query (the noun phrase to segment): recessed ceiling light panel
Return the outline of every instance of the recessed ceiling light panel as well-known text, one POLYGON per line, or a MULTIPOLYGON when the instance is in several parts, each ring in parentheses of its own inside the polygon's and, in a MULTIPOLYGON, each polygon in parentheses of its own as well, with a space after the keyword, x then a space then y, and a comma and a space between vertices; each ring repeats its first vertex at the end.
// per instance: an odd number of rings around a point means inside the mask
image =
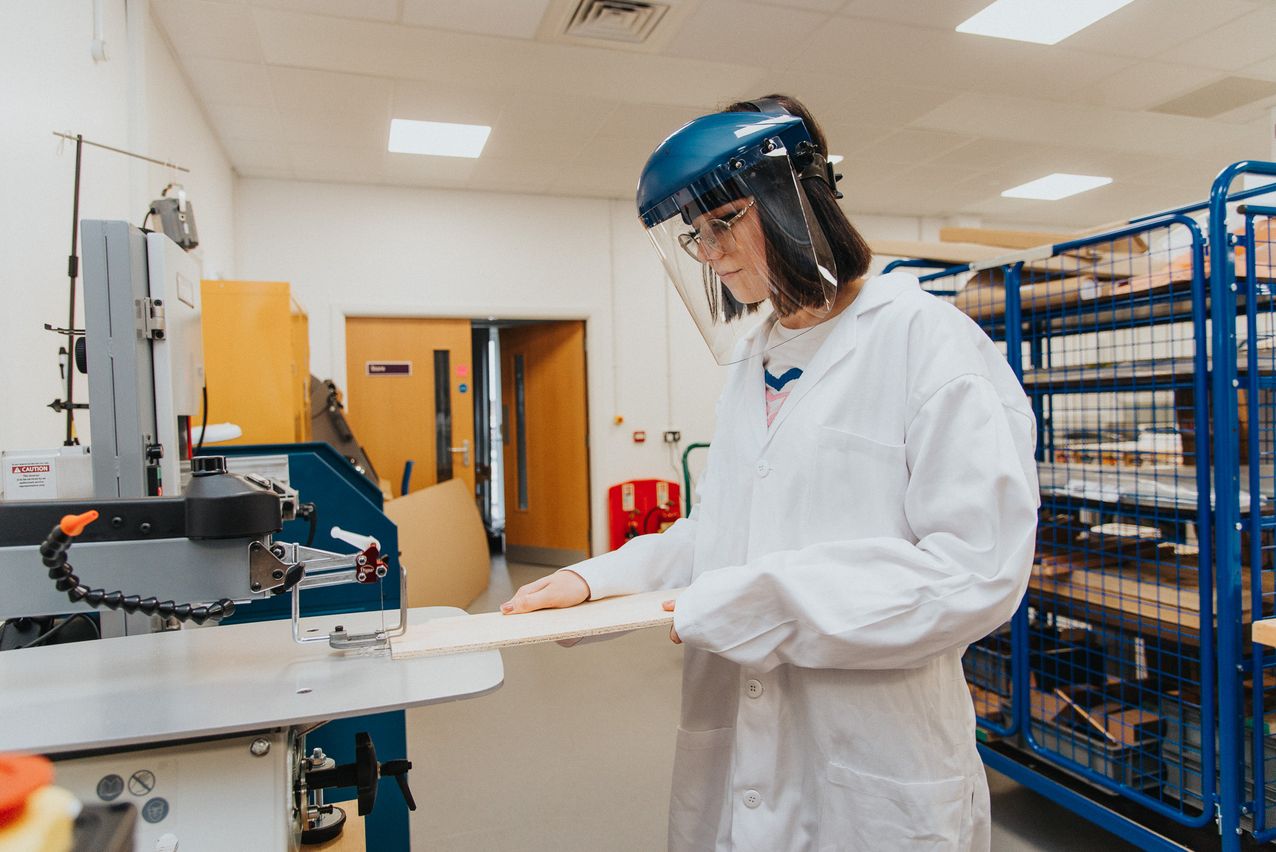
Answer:
POLYGON ((1048 200, 1058 200, 1112 183, 1111 177, 1080 175, 1061 173, 1054 173, 1047 176, 1006 190, 1001 193, 1002 197, 1048 200))
POLYGON ((958 32, 1050 45, 1055 44, 1129 4, 1133 0, 997 0, 956 27, 958 32))
POLYGON ((490 126, 460 124, 400 119, 391 120, 388 148, 390 152, 424 155, 475 158, 479 157, 491 130, 490 126))

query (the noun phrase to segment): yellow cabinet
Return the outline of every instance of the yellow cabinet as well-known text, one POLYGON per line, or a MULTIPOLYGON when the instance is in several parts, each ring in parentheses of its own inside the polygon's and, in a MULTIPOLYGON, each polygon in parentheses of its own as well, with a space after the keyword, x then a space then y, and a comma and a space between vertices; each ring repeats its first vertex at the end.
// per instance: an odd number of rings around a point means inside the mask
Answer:
POLYGON ((204 280, 201 289, 205 370, 208 393, 208 423, 231 422, 240 427, 243 436, 227 443, 240 444, 286 443, 305 441, 310 438, 308 318, 292 298, 288 282, 204 280))

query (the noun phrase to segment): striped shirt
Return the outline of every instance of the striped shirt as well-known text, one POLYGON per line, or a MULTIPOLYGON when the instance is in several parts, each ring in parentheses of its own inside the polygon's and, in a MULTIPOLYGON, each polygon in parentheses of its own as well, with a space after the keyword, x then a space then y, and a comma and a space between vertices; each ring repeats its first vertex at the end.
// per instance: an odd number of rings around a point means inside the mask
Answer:
POLYGON ((824 322, 813 327, 792 329, 784 327, 777 320, 768 332, 767 349, 763 357, 767 426, 770 427, 811 359, 827 337, 835 323, 824 322))

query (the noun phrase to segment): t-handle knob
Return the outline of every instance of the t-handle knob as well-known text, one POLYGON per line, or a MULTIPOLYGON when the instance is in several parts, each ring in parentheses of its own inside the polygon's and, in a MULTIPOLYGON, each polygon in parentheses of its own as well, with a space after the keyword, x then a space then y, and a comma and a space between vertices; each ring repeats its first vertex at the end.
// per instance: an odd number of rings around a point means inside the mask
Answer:
POLYGON ((382 763, 380 767, 380 773, 382 777, 393 777, 397 784, 410 811, 416 811, 416 805, 408 784, 407 775, 412 767, 412 763, 405 759, 398 759, 382 763))

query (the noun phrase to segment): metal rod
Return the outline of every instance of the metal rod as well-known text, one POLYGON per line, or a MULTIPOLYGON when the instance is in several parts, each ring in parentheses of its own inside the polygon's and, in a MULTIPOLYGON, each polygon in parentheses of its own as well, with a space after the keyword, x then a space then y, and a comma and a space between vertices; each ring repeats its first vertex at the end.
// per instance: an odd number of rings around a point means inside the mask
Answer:
POLYGON ((84 139, 79 135, 74 136, 56 131, 52 131, 54 136, 74 141, 78 144, 89 145, 113 152, 184 172, 189 173, 189 169, 174 163, 160 160, 133 152, 84 139))
MULTIPOLYGON (((83 138, 79 134, 75 138, 76 143, 73 200, 72 231, 68 264, 69 286, 69 303, 67 328, 75 328, 76 298, 76 284, 78 276, 78 230, 83 138)), ((74 432, 74 409, 73 402, 75 351, 75 337, 67 338, 65 367, 66 373, 66 430, 64 446, 72 446, 77 442, 74 432)))

